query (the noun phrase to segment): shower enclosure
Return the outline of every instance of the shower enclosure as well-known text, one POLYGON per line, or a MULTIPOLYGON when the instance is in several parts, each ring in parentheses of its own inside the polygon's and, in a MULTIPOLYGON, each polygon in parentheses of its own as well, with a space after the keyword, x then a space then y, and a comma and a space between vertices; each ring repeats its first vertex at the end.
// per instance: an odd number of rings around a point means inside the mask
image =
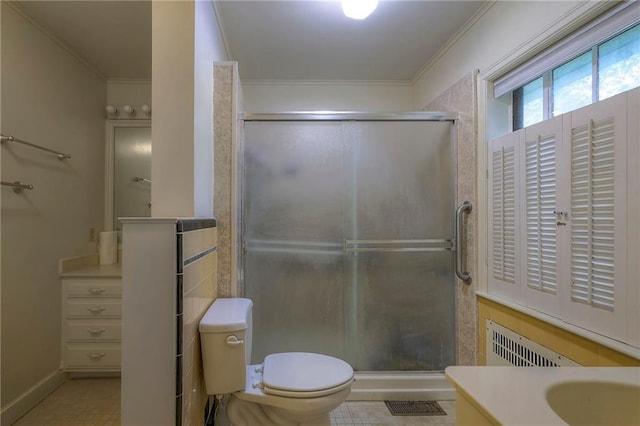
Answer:
POLYGON ((244 121, 243 233, 243 272, 245 296, 254 300, 253 361, 262 360, 266 354, 287 351, 308 351, 328 354, 347 360, 357 371, 439 371, 455 363, 454 213, 455 207, 455 157, 454 114, 424 112, 391 115, 347 113, 303 114, 246 114, 244 121))

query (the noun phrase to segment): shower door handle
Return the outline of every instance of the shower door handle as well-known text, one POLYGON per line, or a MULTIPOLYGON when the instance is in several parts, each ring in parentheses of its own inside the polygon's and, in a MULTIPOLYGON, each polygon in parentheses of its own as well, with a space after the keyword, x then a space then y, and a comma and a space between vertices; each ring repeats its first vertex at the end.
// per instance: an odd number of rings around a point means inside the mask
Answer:
POLYGON ((472 212, 472 203, 469 201, 465 201, 456 209, 455 226, 455 256, 456 260, 455 264, 456 274, 458 278, 467 284, 470 284, 472 278, 470 273, 463 271, 463 262, 465 259, 465 248, 462 230, 463 214, 472 212))

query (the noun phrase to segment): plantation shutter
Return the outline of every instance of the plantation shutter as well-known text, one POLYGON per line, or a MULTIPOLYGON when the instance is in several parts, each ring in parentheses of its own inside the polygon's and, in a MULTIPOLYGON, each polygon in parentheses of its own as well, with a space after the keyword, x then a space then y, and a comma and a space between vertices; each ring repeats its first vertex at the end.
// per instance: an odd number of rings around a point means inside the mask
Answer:
POLYGON ((519 153, 521 131, 503 136, 492 141, 490 147, 489 191, 490 197, 489 213, 491 219, 489 231, 490 236, 489 247, 489 292, 516 301, 520 299, 519 270, 520 238, 518 234, 519 212, 519 195, 520 191, 518 187, 519 153))
POLYGON ((515 150, 512 146, 501 148, 493 153, 494 174, 493 179, 494 184, 492 201, 495 213, 493 220, 494 239, 493 244, 494 248, 493 273, 495 278, 511 283, 515 283, 515 216, 516 212, 515 185, 515 150))
POLYGON ((528 287, 542 292, 557 293, 556 246, 556 224, 557 220, 556 211, 556 134, 544 136, 538 135, 535 139, 525 141, 525 169, 526 181, 525 185, 526 215, 526 283, 528 287))
MULTIPOLYGON (((633 295, 627 291, 627 243, 638 236, 627 235, 628 224, 627 195, 627 160, 628 145, 638 144, 637 139, 628 141, 627 116, 627 99, 624 93, 572 112, 566 163, 571 173, 569 180, 570 215, 566 238, 568 250, 566 278, 566 321, 621 341, 628 339, 626 322, 627 314, 627 297, 633 295)), ((637 122, 637 115, 629 117, 631 123, 637 122)))
POLYGON ((615 304, 615 193, 615 124, 612 116, 601 120, 591 120, 586 124, 573 128, 571 135, 571 212, 572 216, 571 239, 571 259, 570 263, 571 277, 571 300, 603 309, 613 311, 615 304))

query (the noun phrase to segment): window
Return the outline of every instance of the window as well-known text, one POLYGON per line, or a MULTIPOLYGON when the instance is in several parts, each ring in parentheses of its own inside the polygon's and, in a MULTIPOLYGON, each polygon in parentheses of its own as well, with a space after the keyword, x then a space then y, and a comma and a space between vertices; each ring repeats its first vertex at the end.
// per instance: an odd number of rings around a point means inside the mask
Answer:
POLYGON ((522 105, 518 114, 514 114, 514 130, 531 125, 544 120, 544 98, 543 77, 541 77, 518 89, 514 93, 514 103, 522 105))
POLYGON ((598 44, 573 59, 547 71, 537 78, 513 91, 513 129, 516 130, 544 120, 579 108, 640 86, 640 25, 637 25, 606 41, 598 44))
POLYGON ((600 100, 605 99, 621 92, 640 86, 640 25, 637 26, 607 42, 602 44, 599 49, 598 96, 600 100))
POLYGON ((592 53, 588 52, 557 68, 552 71, 553 116, 555 116, 574 110, 592 103, 592 53))

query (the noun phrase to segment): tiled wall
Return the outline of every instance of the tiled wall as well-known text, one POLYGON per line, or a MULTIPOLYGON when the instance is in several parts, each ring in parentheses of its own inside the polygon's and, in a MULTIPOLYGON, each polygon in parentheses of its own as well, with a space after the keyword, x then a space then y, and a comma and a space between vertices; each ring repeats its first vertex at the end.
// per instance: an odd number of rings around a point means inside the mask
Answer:
MULTIPOLYGON (((477 139, 475 73, 470 71, 456 83, 427 105, 423 110, 432 111, 458 112, 458 120, 456 124, 457 142, 457 190, 456 199, 458 205, 467 200, 472 201, 474 208, 477 204, 477 173, 476 169, 477 159, 476 143, 477 139)), ((456 323, 457 365, 476 365, 476 336, 477 332, 475 291, 476 285, 474 281, 469 286, 456 278, 456 323)), ((477 277, 476 262, 476 234, 477 230, 476 221, 477 216, 473 210, 466 218, 465 244, 466 248, 466 270, 470 272, 473 277, 477 277)))
POLYGON ((204 381, 198 326, 202 317, 217 295, 217 253, 216 249, 217 233, 217 228, 205 228, 183 232, 178 231, 179 238, 178 242, 182 241, 182 276, 178 278, 178 291, 182 290, 182 352, 180 357, 182 365, 182 426, 195 425, 202 426, 204 409, 207 401, 207 396, 204 381))
POLYGON ((487 318, 524 336, 584 366, 640 366, 640 361, 620 353, 584 338, 492 301, 478 297, 478 344, 477 348, 479 365, 486 365, 486 329, 484 325, 487 318))
POLYGON ((123 426, 152 425, 178 426, 203 424, 207 397, 204 382, 198 325, 202 317, 215 298, 217 293, 216 278, 217 257, 216 246, 216 220, 211 218, 123 218, 122 315, 122 394, 121 422, 123 426))
POLYGON ((238 193, 239 177, 237 173, 242 170, 242 159, 240 127, 235 125, 237 118, 237 113, 240 106, 240 90, 237 63, 233 62, 224 62, 214 64, 214 137, 215 141, 214 156, 214 215, 217 221, 218 237, 218 295, 222 297, 231 297, 241 293, 237 287, 236 276, 238 253, 233 250, 238 250, 241 246, 238 241, 238 214, 239 206, 238 193))

